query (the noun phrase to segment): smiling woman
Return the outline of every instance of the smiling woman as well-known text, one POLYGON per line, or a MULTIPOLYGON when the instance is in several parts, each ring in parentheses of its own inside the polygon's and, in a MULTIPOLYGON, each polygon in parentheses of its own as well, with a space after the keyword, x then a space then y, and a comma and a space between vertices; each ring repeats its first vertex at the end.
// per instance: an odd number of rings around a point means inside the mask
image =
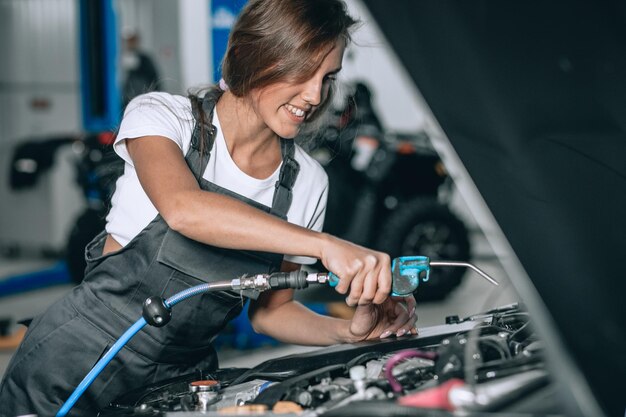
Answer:
POLYGON ((141 314, 143 300, 156 295, 166 298, 202 282, 234 278, 250 274, 291 271, 320 259, 324 266, 341 278, 336 291, 347 295, 347 303, 356 307, 354 317, 346 320, 320 316, 293 301, 293 290, 272 291, 261 294, 252 290, 208 293, 181 306, 167 328, 146 328, 132 339, 75 405, 74 413, 92 415, 121 393, 163 377, 175 377, 197 369, 214 370, 218 360, 210 341, 242 310, 242 296, 250 300, 249 316, 255 330, 292 344, 326 345, 416 332, 414 298, 390 299, 391 281, 389 256, 322 233, 328 184, 323 168, 294 143, 293 138, 314 126, 330 100, 334 78, 341 68, 344 51, 356 22, 348 15, 342 0, 250 0, 232 30, 223 64, 224 83, 188 97, 152 93, 135 98, 127 107, 113 148, 125 162, 125 171, 117 183, 105 230, 86 247, 86 277, 79 287, 34 320, 18 352, 14 356, 0 388, 1 415, 52 415, 103 353, 141 314), (59 372, 50 372, 51 358, 59 372))
MULTIPOLYGON (((252 98, 251 107, 254 113, 259 116, 271 131, 282 138, 293 138, 300 133, 304 123, 310 123, 321 114, 322 110, 329 101, 330 90, 336 75, 340 70, 346 43, 343 39, 337 41, 333 47, 323 58, 318 68, 304 80, 287 81, 277 82, 266 87, 255 89, 251 94, 252 98)), ((218 103, 218 112, 222 104, 226 106, 230 101, 226 98, 218 103)))

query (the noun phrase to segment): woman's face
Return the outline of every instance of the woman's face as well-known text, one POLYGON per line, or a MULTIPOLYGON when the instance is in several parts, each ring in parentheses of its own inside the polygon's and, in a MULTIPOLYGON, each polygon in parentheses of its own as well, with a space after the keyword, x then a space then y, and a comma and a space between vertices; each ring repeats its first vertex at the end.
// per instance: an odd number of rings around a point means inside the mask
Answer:
POLYGON ((330 87, 341 67, 346 42, 339 40, 335 46, 326 56, 314 75, 309 79, 303 82, 279 82, 257 90, 253 91, 253 107, 265 125, 279 136, 285 138, 292 138, 297 135, 303 122, 311 117, 320 104, 324 102, 328 95, 330 87))

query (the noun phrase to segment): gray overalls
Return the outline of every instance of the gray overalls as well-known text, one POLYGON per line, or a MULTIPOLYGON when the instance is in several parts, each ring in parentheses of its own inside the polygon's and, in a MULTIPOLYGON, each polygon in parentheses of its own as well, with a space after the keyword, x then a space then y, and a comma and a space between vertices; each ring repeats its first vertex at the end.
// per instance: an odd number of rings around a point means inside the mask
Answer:
MULTIPOLYGON (((69 294, 33 320, 19 349, 13 357, 0 388, 0 417, 37 412, 41 416, 54 415, 87 373, 109 347, 134 323, 141 317, 143 301, 151 296, 158 295, 167 298, 180 291, 205 281, 228 280, 247 274, 274 272, 280 268, 283 256, 276 254, 224 249, 202 244, 187 238, 169 228, 158 214, 155 219, 121 250, 102 256, 106 232, 101 233, 86 248, 87 267, 85 280, 69 294)), ((259 295, 251 292, 241 294, 229 291, 208 293, 187 299, 174 307, 172 321, 163 328, 144 327, 108 365, 72 409, 71 415, 94 415, 94 410, 105 406, 124 392, 156 381, 189 373, 197 369, 210 370, 217 368, 217 354, 210 343, 227 323, 242 311, 244 297, 255 298, 259 295)), ((216 128, 210 124, 204 126, 207 134, 201 137, 199 112, 204 111, 205 120, 212 120, 212 113, 220 93, 213 90, 200 102, 192 103, 196 122, 190 148, 185 158, 203 190, 229 195, 286 220, 292 197, 291 190, 300 169, 294 158, 294 141, 281 139, 283 161, 271 209, 205 180, 202 176, 209 159, 216 128), (200 140, 205 140, 204 155, 200 155, 200 140)))

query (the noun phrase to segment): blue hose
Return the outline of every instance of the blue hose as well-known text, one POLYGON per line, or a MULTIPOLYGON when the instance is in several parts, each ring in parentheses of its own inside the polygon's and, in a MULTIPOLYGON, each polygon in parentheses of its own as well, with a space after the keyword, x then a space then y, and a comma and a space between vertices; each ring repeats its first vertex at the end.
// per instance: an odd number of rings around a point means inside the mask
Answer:
MULTIPOLYGON (((55 417, 64 417, 71 409, 81 396, 93 382, 101 372, 130 339, 137 333, 147 324, 146 320, 142 317, 127 330, 107 352, 96 364, 84 378, 58 412, 55 417)), ((207 292, 219 283, 207 284, 205 283, 189 288, 178 293, 165 300, 166 307, 170 308, 182 301, 195 295, 207 292)))
POLYGON ((145 319, 142 317, 126 331, 101 359, 96 364, 84 378, 61 408, 56 415, 58 417, 62 417, 66 415, 84 392, 113 358, 134 335, 138 332, 147 324, 145 319))
POLYGON ((212 285, 204 283, 206 284, 201 284, 187 289, 180 292, 170 297, 165 301, 165 305, 169 308, 173 307, 173 306, 182 301, 193 296, 207 291, 211 289, 212 285))

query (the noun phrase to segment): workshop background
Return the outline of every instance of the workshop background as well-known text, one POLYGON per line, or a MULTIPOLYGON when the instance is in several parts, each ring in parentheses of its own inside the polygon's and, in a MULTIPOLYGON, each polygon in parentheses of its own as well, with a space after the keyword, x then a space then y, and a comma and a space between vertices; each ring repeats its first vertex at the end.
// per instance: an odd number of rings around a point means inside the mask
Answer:
MULTIPOLYGON (((190 88, 219 80, 219 64, 230 26, 244 1, 192 0, 0 0, 0 126, 0 376, 4 372, 24 327, 19 322, 40 313, 75 285, 71 272, 77 248, 102 218, 110 185, 107 168, 116 164, 107 145, 120 120, 124 98, 123 83, 130 64, 125 61, 124 39, 139 33, 140 50, 152 59, 158 73, 158 89, 182 95, 190 88)), ((352 14, 363 22, 346 54, 333 118, 323 141, 309 149, 328 170, 336 191, 348 186, 356 194, 350 203, 339 200, 342 193, 331 193, 327 223, 328 230, 355 241, 407 255, 446 255, 449 233, 466 233, 453 243, 458 253, 500 280, 500 287, 493 287, 476 275, 465 271, 456 283, 422 298, 417 290, 419 326, 443 324, 446 316, 463 316, 518 300, 489 243, 489 230, 482 230, 469 212, 458 165, 442 151, 448 146, 438 134, 437 123, 363 4, 357 0, 346 0, 352 14), (381 175, 375 162, 384 149, 388 158, 407 163, 381 175), (419 187, 434 171, 441 179, 429 187, 419 187), (333 207, 342 206, 342 217, 334 216, 333 207), (406 253, 410 250, 422 250, 430 253, 406 253)), ((312 348, 282 345, 254 334, 242 316, 218 340, 223 366, 250 366, 270 357, 312 348)), ((298 293, 300 301, 325 314, 349 314, 331 289, 298 293)))

